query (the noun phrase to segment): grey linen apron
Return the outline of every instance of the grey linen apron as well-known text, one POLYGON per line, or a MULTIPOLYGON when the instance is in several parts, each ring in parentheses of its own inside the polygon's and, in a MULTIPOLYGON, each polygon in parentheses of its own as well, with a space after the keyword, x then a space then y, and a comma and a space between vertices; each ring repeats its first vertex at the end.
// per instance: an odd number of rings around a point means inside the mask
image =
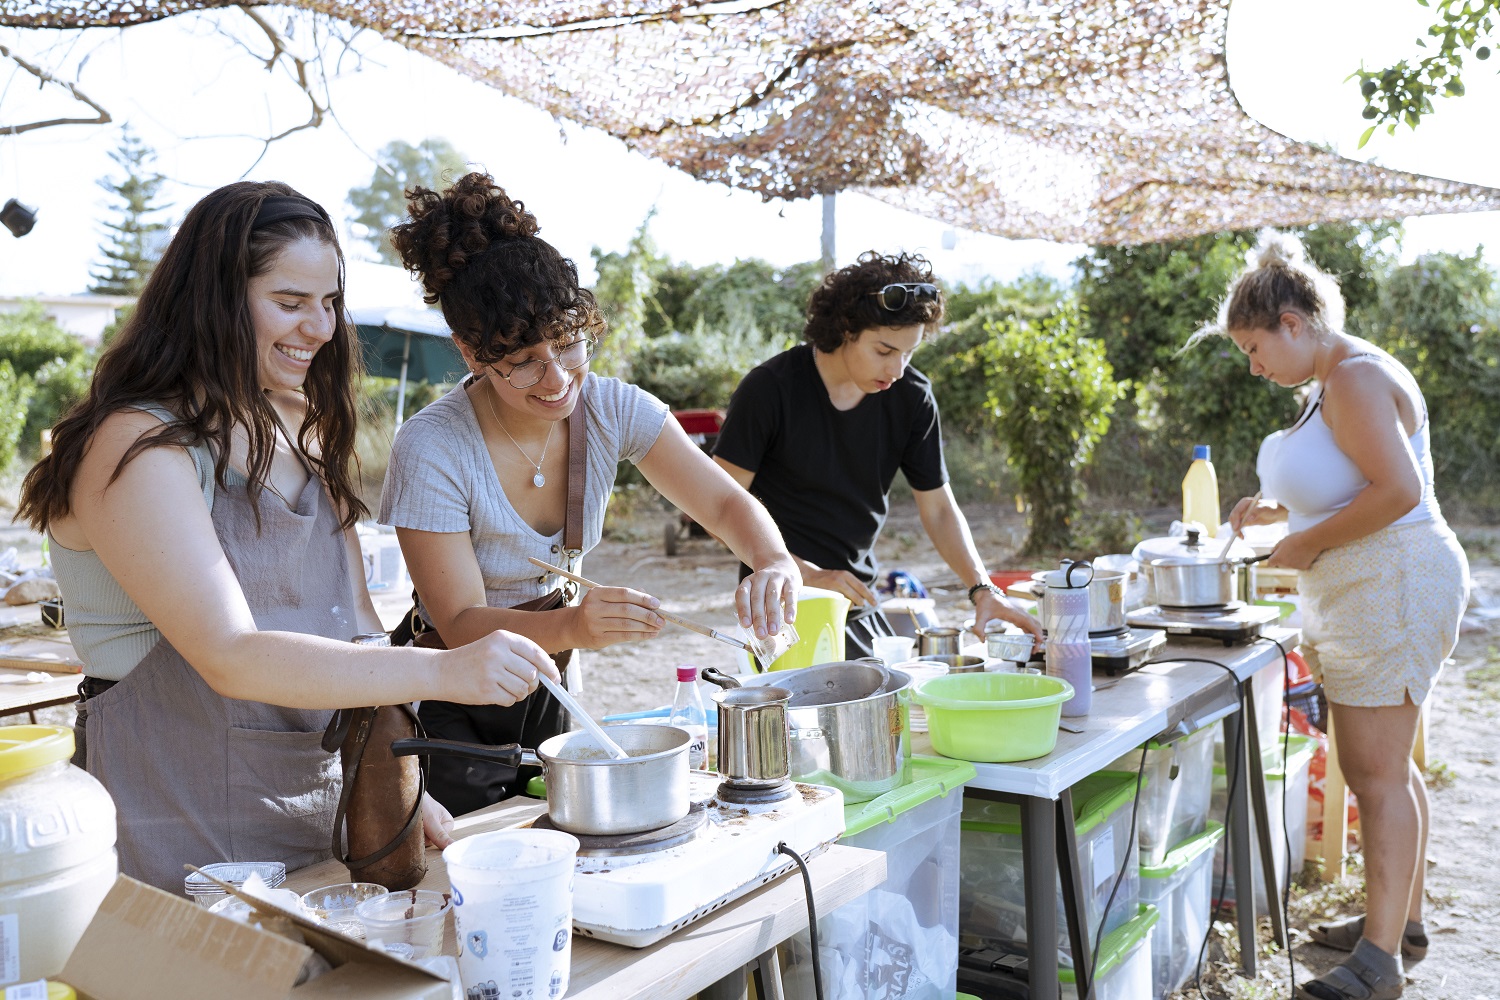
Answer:
MULTIPOLYGON (((219 696, 164 637, 121 681, 85 702, 87 768, 112 794, 118 810, 120 869, 124 874, 181 895, 187 862, 198 866, 219 861, 283 861, 289 871, 329 858, 331 834, 341 783, 339 758, 322 750, 319 742, 333 712, 287 708, 219 696)), ((259 496, 260 529, 244 483, 231 471, 229 488, 217 487, 211 513, 217 536, 260 630, 298 632, 346 641, 358 632, 343 533, 321 480, 311 476, 292 510, 267 488, 259 496)))

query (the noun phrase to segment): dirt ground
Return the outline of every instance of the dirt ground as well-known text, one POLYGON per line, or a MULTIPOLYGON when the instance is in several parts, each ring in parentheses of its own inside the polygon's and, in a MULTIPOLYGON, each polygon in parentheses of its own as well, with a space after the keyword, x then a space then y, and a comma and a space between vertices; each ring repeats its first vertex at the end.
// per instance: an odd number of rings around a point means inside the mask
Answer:
MULTIPOLYGON (((1500 1000, 1500 938, 1492 934, 1500 919, 1500 832, 1495 819, 1500 793, 1500 617, 1490 622, 1472 613, 1454 660, 1438 682, 1431 710, 1429 756, 1433 827, 1428 854, 1427 919, 1433 946, 1429 958, 1409 971, 1405 996, 1414 1000, 1500 1000)), ((666 557, 661 535, 667 515, 649 510, 613 528, 614 535, 586 559, 585 574, 604 583, 637 587, 658 595, 668 609, 731 630, 735 624, 731 600, 736 578, 736 559, 711 539, 684 539, 676 556, 666 557)), ((657 639, 585 654, 583 703, 599 716, 661 706, 670 700, 675 668, 680 664, 733 666, 735 653, 725 645, 670 625, 657 639)), ((885 567, 911 571, 929 588, 944 624, 959 624, 971 611, 959 582, 935 554, 909 504, 894 509, 878 550, 885 567)), ((1325 916, 1359 912, 1358 855, 1343 882, 1325 885, 1309 870, 1294 893, 1292 916, 1297 981, 1335 965, 1341 956, 1310 942, 1302 929, 1325 916)), ((1269 922, 1262 920, 1262 972, 1256 980, 1246 980, 1230 972, 1232 927, 1224 922, 1203 978, 1205 997, 1247 1000, 1291 995, 1286 956, 1269 945, 1269 922)), ((1005 568, 1024 535, 1024 524, 1011 508, 970 506, 967 511, 978 544, 991 570, 1005 568)), ((1479 608, 1500 607, 1500 527, 1470 525, 1457 529, 1471 557, 1479 608)), ((36 561, 36 538, 17 527, 0 528, 0 549, 16 544, 28 561, 36 561)), ((402 594, 389 594, 376 601, 389 626, 406 608, 402 594)), ((71 708, 48 711, 47 722, 71 723, 71 708)), ((1191 987, 1180 996, 1198 996, 1191 987)))

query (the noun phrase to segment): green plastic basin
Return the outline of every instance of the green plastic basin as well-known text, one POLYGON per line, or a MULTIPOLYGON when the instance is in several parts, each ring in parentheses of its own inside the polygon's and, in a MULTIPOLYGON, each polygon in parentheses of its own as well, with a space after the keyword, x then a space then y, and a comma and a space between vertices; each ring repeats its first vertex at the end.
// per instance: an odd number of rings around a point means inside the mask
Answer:
POLYGON ((929 738, 934 750, 947 757, 978 762, 1008 762, 1026 760, 1048 755, 1055 746, 1062 704, 1073 697, 1073 687, 1062 679, 1042 675, 1006 673, 969 673, 936 676, 923 681, 914 689, 913 698, 926 709, 929 738))

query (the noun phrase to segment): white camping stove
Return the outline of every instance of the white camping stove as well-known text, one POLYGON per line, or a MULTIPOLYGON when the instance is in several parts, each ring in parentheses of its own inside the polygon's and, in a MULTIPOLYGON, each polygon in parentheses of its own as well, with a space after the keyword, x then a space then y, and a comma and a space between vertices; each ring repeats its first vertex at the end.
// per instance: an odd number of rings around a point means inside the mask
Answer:
MULTIPOLYGON (((806 859, 820 853, 840 837, 844 829, 842 793, 825 786, 785 782, 784 796, 774 802, 775 791, 738 797, 762 800, 742 805, 720 800, 718 774, 696 771, 690 774, 691 811, 686 819, 663 829, 618 837, 577 836, 580 842, 573 891, 573 923, 577 934, 634 947, 645 947, 795 868, 793 859, 776 851, 782 842, 806 859)), ((549 826, 544 815, 532 825, 549 826)))
POLYGON ((1280 612, 1278 608, 1236 601, 1219 607, 1177 608, 1161 606, 1145 607, 1126 614, 1127 623, 1132 627, 1162 629, 1169 635, 1199 637, 1219 640, 1226 646, 1248 643, 1261 635, 1265 627, 1279 619, 1280 612))

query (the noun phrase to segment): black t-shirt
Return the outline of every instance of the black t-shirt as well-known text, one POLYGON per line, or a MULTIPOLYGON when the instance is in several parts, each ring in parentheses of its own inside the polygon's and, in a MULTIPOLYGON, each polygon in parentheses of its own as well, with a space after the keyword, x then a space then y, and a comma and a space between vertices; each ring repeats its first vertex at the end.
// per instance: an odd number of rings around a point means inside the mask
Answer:
POLYGON ((890 389, 868 395, 849 411, 837 411, 816 368, 811 344, 800 344, 748 372, 734 393, 713 454, 754 474, 751 490, 765 505, 781 531, 790 553, 826 569, 847 569, 869 584, 878 572, 872 552, 888 513, 888 493, 898 468, 915 491, 938 489, 948 481, 942 450, 939 412, 927 377, 910 366, 890 389))

